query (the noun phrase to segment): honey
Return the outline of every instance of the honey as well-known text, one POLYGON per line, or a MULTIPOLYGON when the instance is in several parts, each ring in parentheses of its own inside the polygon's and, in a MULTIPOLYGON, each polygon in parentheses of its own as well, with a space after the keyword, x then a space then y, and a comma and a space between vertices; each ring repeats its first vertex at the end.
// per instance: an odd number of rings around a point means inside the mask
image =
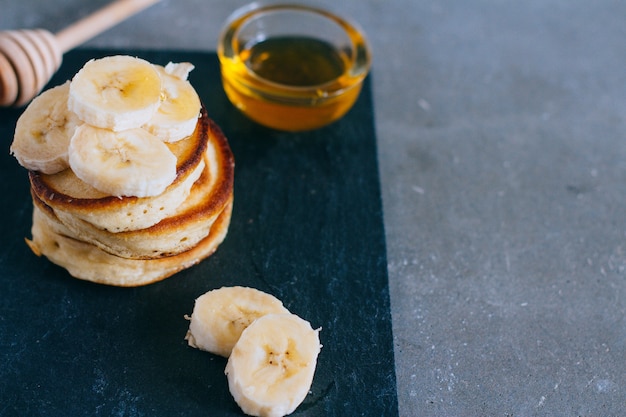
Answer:
POLYGON ((341 19, 324 11, 303 6, 279 6, 256 9, 246 9, 227 23, 221 35, 218 50, 221 65, 222 83, 229 100, 248 117, 261 124, 276 129, 290 131, 310 130, 324 126, 342 117, 353 105, 360 93, 362 82, 368 72, 370 61, 369 50, 361 33, 341 19), (313 29, 299 29, 315 25, 321 26, 313 29), (282 31, 282 25, 290 27, 282 31))
POLYGON ((330 82, 340 77, 345 70, 347 59, 329 43, 324 41, 305 37, 282 37, 272 38, 256 43, 250 48, 243 51, 240 57, 247 67, 260 77, 272 82, 297 87, 310 87, 330 82))
POLYGON ((348 78, 342 78, 348 58, 329 44, 312 38, 294 37, 282 37, 262 41, 242 50, 236 60, 230 65, 223 66, 222 75, 225 90, 230 100, 241 110, 254 120, 267 126, 287 131, 308 130, 323 126, 340 117, 351 107, 358 96, 360 88, 353 88, 341 95, 329 96, 325 91, 329 88, 340 91, 350 87, 348 78), (282 90, 280 97, 273 93, 282 90))

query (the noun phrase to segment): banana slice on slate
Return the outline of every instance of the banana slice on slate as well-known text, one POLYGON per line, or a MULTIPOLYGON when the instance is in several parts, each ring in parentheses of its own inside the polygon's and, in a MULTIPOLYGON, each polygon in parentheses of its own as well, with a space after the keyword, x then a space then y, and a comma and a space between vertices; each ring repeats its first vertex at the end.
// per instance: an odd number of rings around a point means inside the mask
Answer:
POLYGON ((222 356, 228 357, 244 329, 259 317, 272 313, 289 313, 280 300, 271 295, 253 288, 235 286, 233 287, 224 287, 207 292, 196 299, 192 315, 188 317, 190 321, 189 329, 186 338, 190 346, 222 356))
POLYGON ((300 405, 310 390, 320 350, 319 329, 313 330, 309 322, 288 311, 276 297, 253 288, 236 286, 221 288, 207 292, 196 300, 190 322, 186 338, 190 346, 228 357, 225 371, 232 396, 241 409, 248 415, 264 417, 281 417, 291 413, 300 405))
POLYGON ((293 314, 269 314, 257 319, 243 331, 230 356, 225 370, 228 380, 230 392, 241 409, 248 415, 264 417, 280 417, 290 414, 302 403, 309 391, 313 380, 318 355, 320 351, 319 330, 313 330, 308 322, 293 314))

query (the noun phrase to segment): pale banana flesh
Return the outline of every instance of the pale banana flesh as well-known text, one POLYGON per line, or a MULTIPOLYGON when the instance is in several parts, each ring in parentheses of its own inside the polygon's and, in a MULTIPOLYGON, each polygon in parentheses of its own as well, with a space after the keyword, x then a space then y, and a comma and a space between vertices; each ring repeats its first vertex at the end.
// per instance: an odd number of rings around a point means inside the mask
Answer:
POLYGON ((11 151, 21 165, 31 170, 52 174, 71 168, 82 180, 100 191, 111 195, 145 197, 158 195, 175 180, 176 159, 162 142, 171 142, 185 138, 193 133, 199 116, 201 103, 196 91, 186 79, 193 66, 189 63, 170 63, 163 67, 132 56, 117 55, 88 61, 70 82, 44 92, 28 106, 18 120, 11 151))
POLYGON ((116 132, 83 124, 76 131, 72 138, 68 149, 69 157, 69 164, 77 177, 101 191, 114 196, 126 196, 149 197, 160 195, 176 178, 176 167, 177 159, 165 144, 157 138, 146 131, 138 128, 116 132))
POLYGON ((189 318, 190 322, 189 329, 186 338, 190 346, 222 356, 228 357, 244 329, 257 318, 270 313, 289 313, 280 300, 271 295, 250 287, 234 286, 236 287, 224 287, 207 292, 195 300, 194 308, 192 314, 189 318))
POLYGON ((258 319, 245 329, 232 351, 225 370, 228 380, 230 392, 237 403, 246 414, 263 417, 281 417, 292 413, 304 400, 311 386, 321 345, 318 337, 319 330, 313 330, 308 322, 293 314, 269 314, 258 319))
POLYGON ((162 81, 158 72, 154 66, 145 60, 128 56, 111 56, 87 62, 72 79, 68 104, 69 109, 78 115, 84 122, 97 127, 118 131, 141 127, 144 123, 148 122, 157 109, 160 103, 162 81))
POLYGON ((38 171, 48 174, 53 174, 69 168, 68 155, 68 148, 70 139, 76 129, 81 122, 75 114, 68 111, 66 105, 69 93, 69 82, 47 90, 34 99, 17 121, 15 132, 15 138, 11 146, 10 151, 20 164, 30 170, 38 171))
POLYGON ((225 371, 231 393, 236 402, 246 414, 254 416, 282 417, 293 412, 302 402, 310 390, 320 350, 319 330, 313 330, 309 322, 288 311, 276 297, 253 288, 236 286, 224 287, 210 291, 196 299, 191 317, 185 317, 191 321, 186 337, 190 346, 228 357, 225 371))
POLYGON ((188 72, 194 68, 188 63, 174 64, 170 63, 166 67, 156 66, 162 80, 162 102, 153 117, 142 127, 166 142, 174 142, 182 139, 192 134, 196 125, 201 106, 200 100, 193 86, 186 80, 188 72))

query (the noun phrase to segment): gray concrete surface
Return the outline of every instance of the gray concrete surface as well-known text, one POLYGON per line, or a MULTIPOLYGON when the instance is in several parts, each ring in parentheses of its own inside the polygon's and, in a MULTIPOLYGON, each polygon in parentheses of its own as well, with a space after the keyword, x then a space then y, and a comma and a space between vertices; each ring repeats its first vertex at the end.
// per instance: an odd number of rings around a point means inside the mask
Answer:
MULTIPOLYGON (((396 354, 400 416, 626 416, 626 73, 626 2, 614 0, 445 0, 347 0, 318 2, 353 18, 365 28, 374 48, 373 76, 396 354)), ((89 46, 141 47, 214 50, 220 25, 230 12, 247 1, 166 0, 89 42, 89 46)), ((55 32, 107 1, 59 0, 1 0, 0 28, 45 27, 55 32)))

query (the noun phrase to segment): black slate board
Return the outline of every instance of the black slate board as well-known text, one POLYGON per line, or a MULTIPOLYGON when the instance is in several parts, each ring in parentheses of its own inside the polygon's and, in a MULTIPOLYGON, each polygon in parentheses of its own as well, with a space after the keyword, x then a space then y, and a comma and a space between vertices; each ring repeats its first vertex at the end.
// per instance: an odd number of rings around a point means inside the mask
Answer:
POLYGON ((340 121, 318 131, 294 134, 268 130, 249 121, 228 102, 222 90, 215 53, 168 51, 91 50, 81 49, 66 54, 62 67, 49 85, 57 85, 70 78, 89 59, 117 53, 136 55, 155 63, 190 61, 197 67, 189 76, 212 117, 226 133, 236 159, 234 212, 228 238, 211 258, 160 283, 132 289, 102 286, 73 279, 62 269, 31 253, 22 239, 30 236, 31 208, 26 171, 7 153, 17 118, 22 110, 0 109, 0 137, 3 143, 0 155, 0 194, 2 198, 0 225, 3 247, 0 257, 0 415, 101 416, 234 416, 242 414, 229 394, 224 371, 226 360, 188 347, 183 339, 189 323, 183 317, 192 311, 194 299, 206 291, 226 285, 248 285, 282 298, 287 308, 320 327, 323 346, 311 392, 295 414, 303 416, 393 416, 398 414, 384 236, 370 83, 368 78, 356 106, 340 121))

